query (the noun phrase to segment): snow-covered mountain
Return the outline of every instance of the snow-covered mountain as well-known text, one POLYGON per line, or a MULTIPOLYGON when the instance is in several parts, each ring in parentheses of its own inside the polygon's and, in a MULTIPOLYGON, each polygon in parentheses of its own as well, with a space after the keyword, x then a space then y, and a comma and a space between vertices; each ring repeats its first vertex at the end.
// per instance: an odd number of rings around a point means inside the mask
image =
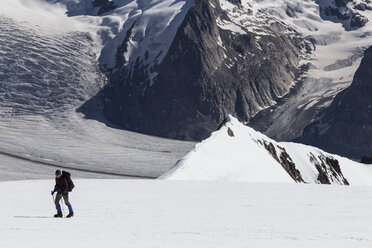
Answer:
POLYGON ((320 113, 319 118, 305 129, 303 137, 300 138, 299 141, 317 146, 325 149, 329 151, 360 159, 363 156, 372 156, 372 146, 371 142, 372 136, 372 46, 366 51, 352 83, 349 87, 338 94, 335 98, 330 106, 320 113))
MULTIPOLYGON (((62 166, 79 169, 74 174, 85 177, 110 177, 129 175, 155 178, 161 175, 191 148, 195 144, 153 137, 123 130, 107 122, 100 110, 99 100, 95 97, 106 83, 106 76, 101 72, 98 60, 103 47, 101 34, 111 34, 113 28, 101 25, 104 18, 99 16, 66 16, 66 5, 47 2, 43 0, 2 0, 0 10, 0 181, 7 180, 49 177, 53 168, 62 166), (76 110, 88 101, 85 109, 94 120, 86 119, 84 115, 76 110)), ((92 12, 97 11, 88 3, 92 12)), ((78 1, 65 1, 72 4, 78 1)))
MULTIPOLYGON (((370 7, 360 8, 358 4, 370 6, 372 4, 367 1, 331 1, 303 1, 302 4, 298 4, 301 8, 296 14, 296 18, 285 18, 286 22, 291 22, 301 34, 312 39, 316 47, 310 60, 309 70, 304 75, 289 94, 278 101, 278 104, 261 112, 250 121, 250 125, 256 129, 277 140, 286 141, 292 140, 302 135, 303 130, 317 115, 320 111, 330 105, 335 96, 341 91, 349 86, 358 67, 364 51, 371 45, 370 36, 372 30, 371 21, 367 22, 365 26, 361 27, 357 26, 350 29, 351 16, 356 15, 362 15, 372 21, 370 7), (344 18, 340 18, 336 16, 323 14, 332 8, 332 12, 345 14, 344 18)), ((271 1, 273 6, 277 1, 271 1)))
POLYGON ((301 134, 304 127, 311 123, 318 112, 327 107, 335 95, 349 86, 366 47, 370 45, 371 23, 372 18, 369 1, 306 1, 216 0, 211 1, 145 0, 29 0, 3 0, 0 12, 0 97, 0 147, 2 151, 54 162, 63 162, 79 166, 154 177, 159 176, 191 147, 193 143, 156 138, 125 131, 119 128, 168 137, 184 139, 201 139, 208 136, 230 112, 242 121, 278 140, 291 140, 301 134), (361 22, 357 25, 351 20, 357 16, 361 22), (34 137, 44 137, 36 142, 34 137))
POLYGON ((199 144, 175 165, 171 170, 160 178, 170 180, 209 180, 232 181, 275 182, 287 182, 348 185, 372 185, 372 166, 361 164, 339 156, 327 153, 317 148, 295 143, 277 142, 241 123, 236 119, 230 116, 219 130, 213 133, 210 137, 199 144))
MULTIPOLYGON (((189 139, 200 139, 205 137, 222 122, 228 112, 238 115, 243 120, 247 120, 263 108, 271 106, 276 98, 284 95, 301 72, 300 62, 312 48, 311 42, 306 40, 292 28, 286 25, 278 19, 258 12, 252 12, 252 6, 247 2, 243 5, 230 3, 229 1, 215 1, 198 0, 194 1, 185 1, 181 12, 168 22, 172 26, 160 27, 159 32, 153 34, 154 28, 142 22, 142 17, 137 17, 135 24, 124 30, 125 38, 119 47, 113 72, 109 75, 110 83, 103 92, 105 115, 113 122, 132 130, 174 138, 189 139), (146 28, 147 32, 138 32, 137 25, 146 28), (168 35, 165 37, 160 36, 164 31, 168 35)), ((150 15, 151 23, 155 24, 159 21, 156 16, 150 15)), ((168 5, 176 6, 169 1, 168 5)))
MULTIPOLYGON (((169 0, 165 1, 79 0, 49 0, 67 5, 67 14, 75 19, 95 25, 101 41, 100 68, 108 77, 108 86, 98 94, 105 116, 112 122, 130 130, 173 138, 198 140, 204 138, 221 123, 228 113, 232 113, 244 122, 249 122, 253 127, 278 140, 291 140, 301 135, 303 130, 321 110, 328 106, 337 93, 349 86, 365 49, 370 45, 369 38, 371 33, 372 5, 369 1, 299 0, 292 1, 280 0, 273 1, 251 0, 236 1, 230 0, 187 0, 183 1, 169 0)), ((89 117, 89 112, 80 109, 89 117)))

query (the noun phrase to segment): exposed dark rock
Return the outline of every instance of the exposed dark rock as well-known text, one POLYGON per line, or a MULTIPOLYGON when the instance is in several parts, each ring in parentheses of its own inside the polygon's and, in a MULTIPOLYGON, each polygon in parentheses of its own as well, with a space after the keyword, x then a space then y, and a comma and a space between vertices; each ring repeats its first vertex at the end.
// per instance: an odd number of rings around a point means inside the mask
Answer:
POLYGON ((233 4, 237 5, 241 5, 241 0, 227 0, 233 4))
POLYGON ((331 184, 331 183, 327 175, 324 170, 325 168, 320 165, 322 164, 315 164, 316 168, 317 169, 319 173, 317 179, 321 184, 331 184))
POLYGON ((124 56, 125 52, 127 52, 128 48, 128 45, 129 39, 132 33, 133 28, 135 24, 135 21, 128 30, 129 31, 127 31, 122 44, 118 47, 116 55, 116 63, 121 65, 125 65, 128 62, 124 56))
POLYGON ((346 20, 350 19, 351 16, 349 12, 341 11, 340 9, 331 7, 329 7, 324 9, 324 12, 326 16, 335 16, 339 19, 342 20, 346 20))
POLYGON ((315 2, 317 2, 320 7, 321 16, 323 19, 330 20, 336 22, 342 23, 345 30, 356 29, 365 26, 368 21, 368 18, 360 14, 357 10, 361 10, 372 9, 372 6, 365 2, 363 3, 356 3, 352 0, 335 0, 334 2, 330 1, 331 2, 324 2, 319 0, 315 2), (347 5, 351 2, 352 4, 347 5), (336 21, 335 19, 336 16, 336 21))
POLYGON ((280 161, 282 166, 286 169, 289 174, 296 182, 300 182, 304 183, 306 181, 304 181, 300 172, 296 167, 291 158, 284 148, 280 148, 282 149, 282 151, 280 155, 280 161))
POLYGON ((280 155, 278 158, 277 152, 275 147, 272 143, 268 143, 264 140, 264 146, 266 150, 270 153, 275 160, 279 162, 282 166, 292 178, 295 182, 300 182, 304 183, 305 182, 302 177, 300 172, 296 167, 296 166, 293 162, 293 161, 289 155, 283 147, 277 147, 280 151, 280 155))
POLYGON ((361 27, 365 26, 368 21, 369 21, 368 18, 359 14, 355 14, 351 19, 350 26, 353 27, 361 27))
POLYGON ((316 157, 311 153, 310 154, 310 160, 315 166, 319 174, 318 175, 317 180, 322 184, 331 184, 331 182, 338 182, 344 185, 349 185, 347 179, 343 176, 338 160, 335 159, 330 157, 323 157, 319 156, 318 158, 316 157))
POLYGON ((355 9, 363 11, 368 10, 372 10, 372 7, 366 4, 366 3, 360 2, 362 3, 359 3, 355 5, 355 9))
POLYGON ((92 0, 92 3, 94 7, 99 7, 97 14, 100 15, 104 13, 112 10, 116 8, 114 1, 106 0, 92 0))
MULTIPOLYGON (((263 144, 265 148, 273 157, 273 158, 279 162, 280 162, 279 158, 278 158, 276 150, 274 145, 270 142, 271 143, 264 142, 263 144)), ((262 141, 258 141, 260 142, 261 145, 262 143, 262 141)))
POLYGON ((294 18, 296 15, 294 10, 289 6, 287 6, 286 11, 286 13, 289 17, 294 18))
POLYGON ((354 79, 350 87, 339 93, 332 102, 331 106, 322 112, 318 120, 305 128, 303 136, 299 141, 309 144, 317 146, 332 153, 337 153, 346 156, 357 158, 370 153, 372 149, 372 46, 364 52, 365 53, 359 68, 355 74, 354 79))
MULTIPOLYGON (((300 70, 298 64, 305 49, 311 50, 309 42, 304 40, 301 35, 278 22, 267 25, 268 36, 262 35, 258 39, 257 34, 249 32, 242 34, 221 29, 217 24, 217 17, 223 20, 229 21, 228 16, 219 6, 218 0, 196 0, 195 5, 191 7, 178 30, 169 50, 163 60, 155 69, 157 76, 151 85, 144 66, 140 58, 133 64, 127 65, 122 61, 117 63, 116 71, 110 78, 110 84, 104 91, 104 112, 110 121, 127 129, 160 136, 189 140, 200 140, 206 138, 224 119, 227 114, 232 114, 238 117, 241 121, 246 122, 264 107, 272 105, 274 100, 288 92, 291 84, 299 76, 300 70)), ((125 40, 120 48, 126 48, 125 40)), ((239 0, 233 2, 239 5, 239 0)))
POLYGON ((366 164, 372 164, 372 157, 363 156, 361 159, 361 163, 366 164))
POLYGON ((326 157, 326 164, 327 164, 333 168, 338 174, 342 174, 340 166, 338 160, 332 158, 326 157))
POLYGON ((347 4, 351 2, 353 2, 353 0, 334 0, 336 6, 339 7, 346 7, 347 4))
POLYGON ((220 124, 216 130, 220 130, 228 121, 228 118, 225 118, 220 124))
POLYGON ((346 6, 348 3, 354 1, 352 0, 334 0, 335 3, 337 7, 346 7, 346 6))
POLYGON ((230 137, 234 137, 235 136, 233 131, 232 131, 229 127, 227 132, 230 137))

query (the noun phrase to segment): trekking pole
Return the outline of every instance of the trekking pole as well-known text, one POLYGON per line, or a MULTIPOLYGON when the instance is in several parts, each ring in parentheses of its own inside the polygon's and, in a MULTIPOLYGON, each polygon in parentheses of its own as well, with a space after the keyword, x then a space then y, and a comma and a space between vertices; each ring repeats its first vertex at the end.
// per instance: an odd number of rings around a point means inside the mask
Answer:
POLYGON ((56 206, 55 203, 54 192, 52 195, 53 203, 53 205, 56 206))
POLYGON ((65 215, 65 207, 64 209, 65 202, 63 197, 62 195, 62 199, 61 203, 62 207, 63 215, 65 215))

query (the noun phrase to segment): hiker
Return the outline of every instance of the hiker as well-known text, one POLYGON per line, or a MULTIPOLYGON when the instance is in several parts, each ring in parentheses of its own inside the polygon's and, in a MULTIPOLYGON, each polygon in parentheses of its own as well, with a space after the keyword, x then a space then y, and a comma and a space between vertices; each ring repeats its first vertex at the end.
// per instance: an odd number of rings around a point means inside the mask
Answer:
POLYGON ((57 210, 57 214, 53 216, 56 218, 61 218, 63 217, 60 203, 61 198, 63 197, 65 203, 68 207, 69 211, 69 213, 66 217, 66 218, 70 218, 74 216, 74 213, 71 205, 69 201, 69 197, 68 193, 72 190, 73 186, 71 187, 68 182, 70 181, 72 185, 74 185, 73 184, 70 178, 70 174, 64 171, 62 173, 60 170, 56 170, 55 174, 55 178, 56 184, 53 191, 52 192, 51 191, 52 197, 56 191, 57 193, 55 200, 55 205, 57 210))

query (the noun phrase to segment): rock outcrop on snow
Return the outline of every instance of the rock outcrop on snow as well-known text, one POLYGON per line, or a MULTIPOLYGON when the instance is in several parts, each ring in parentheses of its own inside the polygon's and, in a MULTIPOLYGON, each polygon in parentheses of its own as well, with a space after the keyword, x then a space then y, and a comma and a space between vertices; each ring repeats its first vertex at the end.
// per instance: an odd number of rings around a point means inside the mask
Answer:
POLYGON ((328 151, 356 158, 359 158, 365 155, 372 156, 372 64, 372 46, 364 52, 365 53, 359 68, 355 74, 351 86, 339 93, 333 101, 330 107, 323 111, 317 121, 307 127, 304 132, 303 136, 300 141, 320 147, 328 151))
POLYGON ((360 164, 345 158, 327 153, 317 148, 295 143, 277 142, 241 123, 236 119, 230 116, 224 125, 207 139, 198 144, 168 172, 160 178, 174 180, 211 180, 234 181, 285 182, 328 184, 337 184, 346 185, 353 184, 362 185, 371 183, 370 179, 372 175, 372 168, 367 165, 360 164))

